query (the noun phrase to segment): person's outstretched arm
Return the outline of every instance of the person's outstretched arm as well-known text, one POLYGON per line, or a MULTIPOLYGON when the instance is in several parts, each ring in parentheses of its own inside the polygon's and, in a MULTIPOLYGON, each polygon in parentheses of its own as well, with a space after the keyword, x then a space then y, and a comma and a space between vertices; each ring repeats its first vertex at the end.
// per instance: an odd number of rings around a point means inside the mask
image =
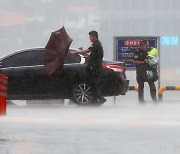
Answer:
POLYGON ((69 52, 71 54, 82 54, 83 55, 88 53, 92 51, 88 49, 84 49, 86 50, 73 51, 69 52))

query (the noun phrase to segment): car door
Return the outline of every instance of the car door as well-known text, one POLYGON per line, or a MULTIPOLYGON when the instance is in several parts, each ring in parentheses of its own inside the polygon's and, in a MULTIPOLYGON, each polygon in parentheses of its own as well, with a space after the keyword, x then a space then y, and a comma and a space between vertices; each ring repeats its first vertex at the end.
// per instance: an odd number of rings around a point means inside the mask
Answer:
MULTIPOLYGON (((72 69, 74 63, 80 63, 81 59, 82 58, 78 55, 74 55, 68 54, 65 56, 63 69, 59 71, 58 70, 54 73, 52 75, 48 75, 44 67, 43 73, 41 73, 41 75, 36 74, 36 85, 38 85, 37 92, 35 92, 41 94, 39 95, 44 95, 44 97, 55 98, 68 98, 71 92, 71 89, 70 89, 72 85, 71 86, 72 69), (67 68, 68 66, 68 70, 67 68)), ((41 52, 43 58, 45 56, 43 56, 45 52, 41 52)), ((36 72, 38 72, 37 70, 36 72)))
POLYGON ((20 95, 24 95, 28 93, 28 88, 25 87, 28 87, 29 82, 26 80, 30 80, 28 78, 28 66, 29 68, 28 61, 29 63, 28 59, 30 51, 21 51, 10 55, 1 60, 2 64, 2 66, 1 70, 4 75, 8 76, 8 95, 16 95, 16 96, 20 95))
POLYGON ((65 64, 63 68, 66 68, 66 65, 68 65, 69 70, 65 69, 63 69, 59 74, 58 72, 53 74, 49 76, 46 71, 44 65, 44 57, 45 49, 41 48, 39 49, 33 49, 17 52, 2 59, 1 58, 2 66, 2 67, 0 71, 9 78, 8 90, 8 96, 14 97, 12 98, 24 99, 33 98, 31 99, 38 98, 63 98, 68 97, 70 92, 69 89, 72 86, 69 86, 72 74, 71 73, 71 64, 73 67, 73 63, 80 63, 81 59, 79 55, 67 55, 65 58, 65 64))
POLYGON ((47 73, 44 66, 44 61, 45 49, 41 48, 43 49, 33 49, 29 52, 26 52, 24 58, 25 60, 26 58, 26 64, 24 64, 23 68, 21 68, 23 75, 23 82, 25 82, 23 88, 24 89, 26 89, 26 95, 28 95, 32 97, 33 98, 39 98, 54 97, 58 93, 56 89, 57 81, 55 85, 55 81, 57 77, 58 76, 51 75, 50 77, 47 73))
POLYGON ((8 95, 18 96, 29 95, 35 95, 39 93, 36 93, 38 88, 38 85, 36 81, 36 77, 37 75, 45 73, 44 69, 42 65, 43 61, 43 55, 42 57, 43 49, 31 49, 29 50, 25 50, 14 53, 2 59, 1 60, 1 71, 4 75, 8 76, 8 95))

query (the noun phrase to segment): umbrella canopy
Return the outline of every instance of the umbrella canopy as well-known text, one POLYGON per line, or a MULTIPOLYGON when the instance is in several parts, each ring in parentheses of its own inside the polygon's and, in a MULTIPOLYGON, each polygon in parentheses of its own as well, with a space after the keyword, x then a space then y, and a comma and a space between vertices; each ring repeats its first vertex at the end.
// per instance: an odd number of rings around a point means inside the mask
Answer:
POLYGON ((69 37, 64 27, 62 27, 62 28, 52 33, 48 42, 45 48, 45 67, 47 71, 48 75, 50 75, 56 72, 56 71, 61 72, 63 67, 64 62, 64 58, 68 51, 71 44, 73 40, 69 37))

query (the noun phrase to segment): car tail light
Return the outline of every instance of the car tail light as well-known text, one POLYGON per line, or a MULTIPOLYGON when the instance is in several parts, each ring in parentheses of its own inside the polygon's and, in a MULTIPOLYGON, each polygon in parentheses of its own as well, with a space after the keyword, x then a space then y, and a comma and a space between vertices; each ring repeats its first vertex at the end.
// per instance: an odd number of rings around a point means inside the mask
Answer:
POLYGON ((122 66, 116 65, 103 65, 103 68, 106 68, 114 70, 116 72, 124 72, 125 70, 126 69, 122 66))

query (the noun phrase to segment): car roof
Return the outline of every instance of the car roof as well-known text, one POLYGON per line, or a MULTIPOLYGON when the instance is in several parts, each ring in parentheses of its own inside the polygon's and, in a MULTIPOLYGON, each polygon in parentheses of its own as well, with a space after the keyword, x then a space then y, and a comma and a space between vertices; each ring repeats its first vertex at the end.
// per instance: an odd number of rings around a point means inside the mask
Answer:
MULTIPOLYGON (((39 51, 44 50, 46 49, 44 48, 38 47, 40 48, 31 48, 19 50, 11 53, 1 58, 0 57, 0 61, 1 61, 11 56, 24 52, 29 52, 33 50, 41 50, 39 51)), ((70 51, 76 50, 77 51, 81 49, 73 48, 69 48, 70 51)))

